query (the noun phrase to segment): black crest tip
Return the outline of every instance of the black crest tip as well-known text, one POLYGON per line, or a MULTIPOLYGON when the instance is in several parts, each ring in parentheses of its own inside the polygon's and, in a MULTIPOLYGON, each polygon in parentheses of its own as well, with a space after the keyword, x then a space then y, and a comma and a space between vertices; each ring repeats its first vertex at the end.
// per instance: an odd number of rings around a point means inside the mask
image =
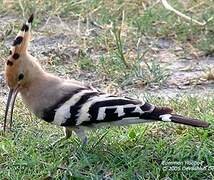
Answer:
POLYGON ((28 23, 32 23, 34 18, 34 14, 31 14, 31 15, 28 20, 28 23))
POLYGON ((23 25, 21 29, 21 31, 23 31, 27 32, 29 29, 28 25, 24 24, 23 25))

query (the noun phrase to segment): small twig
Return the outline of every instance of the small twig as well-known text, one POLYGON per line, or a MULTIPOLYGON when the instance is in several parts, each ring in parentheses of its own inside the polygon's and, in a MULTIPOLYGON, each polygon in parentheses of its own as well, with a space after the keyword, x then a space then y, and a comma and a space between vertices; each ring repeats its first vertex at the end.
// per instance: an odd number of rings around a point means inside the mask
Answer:
POLYGON ((162 3, 165 8, 173 12, 177 15, 183 18, 196 24, 200 26, 203 26, 207 24, 207 22, 211 21, 213 18, 214 17, 209 18, 206 22, 203 22, 203 23, 196 20, 186 15, 175 9, 165 0, 161 0, 162 3))

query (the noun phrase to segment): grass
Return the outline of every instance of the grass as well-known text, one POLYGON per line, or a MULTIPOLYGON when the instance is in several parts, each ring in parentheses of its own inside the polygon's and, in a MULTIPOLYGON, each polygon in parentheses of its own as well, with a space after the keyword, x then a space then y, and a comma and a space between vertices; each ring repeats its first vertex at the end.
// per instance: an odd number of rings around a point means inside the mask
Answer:
MULTIPOLYGON (((59 138, 62 134, 60 128, 53 126, 42 121, 33 116, 26 110, 23 111, 23 104, 18 100, 14 118, 13 132, 0 136, 0 165, 1 169, 0 174, 0 179, 43 179, 47 178, 62 179, 101 179, 105 177, 116 179, 159 179, 163 178, 180 179, 192 179, 196 178, 201 179, 210 179, 214 178, 214 159, 213 155, 214 151, 214 131, 213 127, 209 129, 201 129, 167 123, 162 123, 138 125, 128 127, 110 128, 105 128, 97 130, 94 132, 89 132, 89 144, 84 147, 81 146, 81 141, 74 135, 68 140, 58 145, 52 149, 48 149, 49 144, 59 138), (192 168, 199 168, 199 166, 205 170, 195 170, 192 168), (194 163, 204 163, 200 165, 190 165, 194 163), (178 166, 174 163, 180 163, 178 166), (104 137, 101 136, 107 133, 104 137)), ((163 102, 162 100, 153 99, 152 102, 160 104, 170 105, 181 114, 203 119, 205 119, 213 124, 213 113, 214 99, 210 97, 207 101, 197 98, 182 97, 182 98, 163 102)))
MULTIPOLYGON (((158 60, 151 56, 155 53, 154 46, 154 41, 163 38, 173 41, 175 45, 179 45, 183 50, 182 56, 197 55, 212 56, 214 51, 213 46, 214 38, 213 33, 214 21, 209 22, 204 28, 188 22, 185 22, 174 14, 164 9, 162 5, 153 1, 125 0, 106 1, 102 0, 80 1, 69 0, 61 1, 52 0, 48 1, 33 1, 22 0, 13 2, 7 1, 0 3, 0 14, 4 17, 16 16, 21 18, 4 27, 0 36, 0 51, 1 57, 7 56, 9 50, 5 46, 5 42, 16 35, 21 20, 33 12, 37 15, 34 23, 34 35, 38 37, 44 36, 48 42, 49 38, 54 36, 55 31, 41 29, 50 18, 59 18, 70 27, 74 26, 74 31, 78 22, 80 22, 79 34, 67 34, 59 29, 70 40, 71 44, 78 44, 78 52, 70 52, 72 46, 52 47, 47 46, 39 51, 39 55, 32 47, 33 54, 37 56, 43 54, 45 58, 41 58, 41 63, 49 71, 64 77, 73 77, 86 80, 91 83, 95 83, 96 87, 105 87, 110 88, 110 92, 122 89, 128 85, 138 82, 144 86, 163 86, 169 75, 167 69, 160 64, 158 60)), ((13 132, 9 132, 5 135, 0 134, 0 179, 140 179, 214 179, 214 129, 201 129, 167 123, 148 124, 125 127, 104 128, 89 133, 89 144, 83 148, 80 141, 75 135, 65 142, 52 149, 48 149, 48 145, 63 135, 59 128, 39 120, 23 107, 22 102, 18 99, 14 116, 13 132), (189 164, 202 162, 201 169, 195 170, 198 166, 189 164)), ((214 97, 192 97, 188 95, 183 97, 178 97, 168 100, 156 98, 147 98, 151 103, 162 105, 171 106, 180 114, 205 120, 213 124, 214 108, 214 97)), ((185 2, 178 0, 170 0, 174 7, 191 16, 201 21, 209 19, 213 14, 213 2, 209 0, 202 1, 196 0, 185 2), (198 9, 197 3, 202 3, 198 9)), ((0 105, 0 118, 3 119, 4 105, 0 105)), ((0 69, 3 70, 4 64, 1 60, 0 69)), ((172 52, 179 56, 172 47, 172 52)), ((7 90, 3 89, 1 95, 7 90)), ((57 41, 53 37, 52 41, 57 41)), ((133 88, 132 92, 137 91, 133 88)))

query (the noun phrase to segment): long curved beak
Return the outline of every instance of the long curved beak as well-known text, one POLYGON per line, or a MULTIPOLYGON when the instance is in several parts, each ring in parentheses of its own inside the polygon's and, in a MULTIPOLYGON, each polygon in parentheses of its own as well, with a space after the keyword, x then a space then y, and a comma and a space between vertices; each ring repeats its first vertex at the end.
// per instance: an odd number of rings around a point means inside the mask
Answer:
POLYGON ((16 98, 18 93, 18 89, 17 87, 14 91, 14 89, 10 89, 8 96, 6 107, 4 119, 3 129, 4 133, 6 130, 7 118, 10 105, 11 103, 11 113, 10 120, 9 129, 11 130, 12 125, 13 111, 15 103, 16 98))

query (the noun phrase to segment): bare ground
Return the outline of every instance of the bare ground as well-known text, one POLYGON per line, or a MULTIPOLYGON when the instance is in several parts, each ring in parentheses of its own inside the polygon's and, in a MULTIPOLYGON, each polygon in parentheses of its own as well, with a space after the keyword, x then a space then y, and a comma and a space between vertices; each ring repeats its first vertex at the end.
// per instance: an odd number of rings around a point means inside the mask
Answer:
MULTIPOLYGON (((84 81, 102 89, 108 89, 111 83, 107 78, 96 72, 77 69, 68 67, 74 63, 81 54, 87 54, 94 62, 98 61, 100 56, 107 54, 106 49, 102 46, 93 46, 93 42, 97 36, 101 35, 103 30, 98 26, 78 20, 63 20, 57 17, 47 19, 33 29, 33 36, 30 48, 30 52, 39 59, 40 62, 47 70, 64 77, 69 78, 73 78, 84 81), (56 64, 55 59, 59 58, 56 64), (66 71, 62 68, 66 66, 66 71)), ((164 38, 157 39, 150 37, 142 37, 142 42, 139 49, 143 54, 144 45, 148 44, 150 48, 144 59, 152 58, 162 67, 166 69, 168 76, 165 83, 160 86, 153 84, 146 86, 137 82, 115 90, 111 90, 111 92, 116 92, 120 94, 130 94, 141 95, 142 92, 163 97, 167 97, 171 98, 183 94, 203 96, 209 96, 213 93, 214 81, 212 80, 208 80, 207 75, 209 71, 214 65, 214 57, 206 57, 197 52, 195 54, 195 49, 191 52, 186 52, 185 47, 176 43, 172 39, 164 38)), ((15 35, 14 31, 18 29, 13 25, 20 21, 16 17, 10 16, 0 17, 0 38, 3 43, 3 47, 9 48, 13 40, 15 35), (6 34, 11 31, 13 35, 6 36, 6 34)), ((5 96, 7 91, 3 75, 4 63, 2 60, 0 66, 1 73, 0 78, 1 87, 0 96, 5 96)), ((127 51, 135 48, 130 46, 125 48, 127 51)), ((0 54, 4 54, 2 50, 0 54)))

